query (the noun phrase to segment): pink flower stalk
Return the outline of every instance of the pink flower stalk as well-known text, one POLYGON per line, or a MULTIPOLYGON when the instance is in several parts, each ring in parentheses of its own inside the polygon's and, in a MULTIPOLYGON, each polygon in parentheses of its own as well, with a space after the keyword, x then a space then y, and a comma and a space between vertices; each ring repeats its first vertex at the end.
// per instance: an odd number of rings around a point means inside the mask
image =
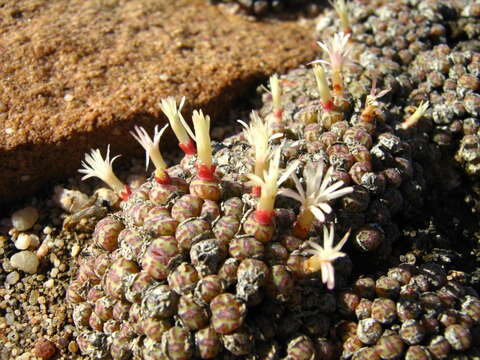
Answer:
POLYGON ((339 96, 343 95, 344 86, 342 73, 344 64, 349 60, 349 55, 351 51, 351 46, 349 46, 349 41, 350 35, 341 32, 334 35, 334 37, 328 42, 316 42, 328 55, 330 61, 320 60, 315 61, 330 65, 332 72, 332 85, 334 94, 339 96))
POLYGON ((335 271, 332 263, 338 258, 345 256, 346 254, 340 251, 348 239, 350 231, 345 234, 338 244, 333 247, 334 235, 334 226, 332 222, 330 225, 330 232, 326 226, 323 227, 324 233, 324 240, 323 247, 314 242, 310 241, 307 243, 312 247, 308 251, 312 256, 306 260, 304 265, 306 272, 311 273, 321 270, 322 276, 322 282, 327 285, 328 290, 332 290, 335 285, 335 271))

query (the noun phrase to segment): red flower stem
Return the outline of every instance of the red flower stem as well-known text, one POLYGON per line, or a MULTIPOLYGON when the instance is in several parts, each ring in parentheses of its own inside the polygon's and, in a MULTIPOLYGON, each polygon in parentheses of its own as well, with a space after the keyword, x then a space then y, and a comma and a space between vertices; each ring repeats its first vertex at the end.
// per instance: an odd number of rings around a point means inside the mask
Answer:
POLYGON ((187 155, 192 155, 196 154, 196 149, 195 144, 191 138, 188 143, 179 143, 179 147, 182 149, 186 156, 187 155))
POLYGON ((255 212, 255 220, 260 224, 266 226, 270 225, 272 221, 272 217, 275 215, 275 211, 267 211, 259 209, 258 208, 255 212))
POLYGON ((129 198, 132 193, 132 191, 129 185, 125 185, 124 188, 124 190, 119 194, 120 198, 124 201, 128 201, 129 198))
POLYGON ((252 189, 251 194, 252 192, 252 196, 256 197, 260 197, 261 195, 261 186, 253 186, 252 189))
POLYGON ((274 117, 281 120, 282 119, 283 109, 273 109, 273 113, 274 117))
POLYGON ((321 104, 324 110, 329 112, 334 110, 335 108, 335 106, 332 100, 330 100, 326 103, 325 103, 322 101, 320 101, 321 104))
POLYGON ((157 183, 163 185, 167 185, 171 184, 171 179, 167 172, 165 171, 161 171, 164 173, 158 176, 155 176, 155 179, 157 183))
POLYGON ((197 173, 197 177, 202 180, 211 181, 216 181, 217 179, 215 175, 216 166, 212 165, 208 166, 209 165, 198 164, 198 161, 195 166, 196 166, 198 172, 197 173))

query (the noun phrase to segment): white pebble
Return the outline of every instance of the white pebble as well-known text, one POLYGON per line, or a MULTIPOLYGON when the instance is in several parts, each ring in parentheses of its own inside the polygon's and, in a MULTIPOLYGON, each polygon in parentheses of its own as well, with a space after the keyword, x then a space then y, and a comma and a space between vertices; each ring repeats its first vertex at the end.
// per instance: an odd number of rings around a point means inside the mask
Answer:
POLYGON ((75 257, 79 254, 80 250, 80 246, 78 244, 74 244, 72 247, 71 253, 72 257, 75 257))
POLYGON ((86 207, 89 201, 89 197, 85 194, 77 190, 72 190, 66 189, 60 186, 56 186, 54 190, 54 194, 53 199, 56 205, 66 211, 70 213, 74 213, 86 207))
POLYGON ((60 239, 56 239, 54 242, 54 246, 60 249, 62 249, 63 248, 65 243, 64 244, 64 240, 60 239))
POLYGON ((51 234, 53 230, 50 226, 46 226, 43 230, 43 232, 46 236, 47 235, 51 234))
POLYGON ((40 240, 38 236, 34 234, 30 234, 30 249, 36 249, 38 248, 40 244, 40 240))
POLYGON ((29 251, 22 251, 11 256, 10 263, 14 269, 15 268, 31 274, 35 274, 37 272, 39 264, 39 260, 37 256, 33 252, 29 251))
POLYGON ((49 250, 49 249, 48 245, 44 242, 38 249, 36 253, 37 256, 41 258, 47 255, 49 250))
POLYGON ((33 207, 26 207, 19 210, 12 214, 11 218, 12 224, 17 231, 24 231, 30 229, 35 224, 38 219, 39 215, 37 209, 33 207))
POLYGON ((54 280, 52 279, 47 280, 44 284, 44 287, 50 289, 48 288, 53 288, 54 284, 54 280))
POLYGON ((15 242, 15 247, 20 250, 25 250, 29 248, 31 244, 31 239, 30 234, 22 233, 20 233, 17 238, 15 242))

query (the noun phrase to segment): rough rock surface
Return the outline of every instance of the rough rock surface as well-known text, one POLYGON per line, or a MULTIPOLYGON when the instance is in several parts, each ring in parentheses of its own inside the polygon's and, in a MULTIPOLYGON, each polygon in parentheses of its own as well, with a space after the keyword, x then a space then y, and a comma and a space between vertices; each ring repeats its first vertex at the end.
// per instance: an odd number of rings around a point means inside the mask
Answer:
POLYGON ((71 174, 77 169, 80 160, 88 149, 110 142, 114 153, 139 151, 128 133, 136 123, 150 129, 159 121, 164 121, 157 104, 161 98, 172 95, 178 97, 185 95, 189 100, 190 109, 199 106, 219 120, 220 112, 257 82, 273 72, 280 72, 312 59, 316 50, 312 43, 310 22, 278 21, 253 22, 245 17, 226 14, 201 0, 84 0, 68 1, 27 0, 4 3, 0 9, 0 140, 0 203, 18 199, 37 190, 47 182, 71 174))

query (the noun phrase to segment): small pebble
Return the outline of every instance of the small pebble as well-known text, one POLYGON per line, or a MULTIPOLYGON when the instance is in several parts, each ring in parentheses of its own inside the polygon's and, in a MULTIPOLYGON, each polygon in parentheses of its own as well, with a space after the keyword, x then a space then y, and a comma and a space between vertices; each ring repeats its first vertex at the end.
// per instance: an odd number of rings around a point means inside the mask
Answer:
POLYGON ((78 351, 78 347, 76 342, 74 341, 70 341, 70 343, 68 345, 68 351, 72 353, 76 353, 78 351))
POLYGON ((29 299, 29 301, 28 299, 30 305, 34 305, 37 304, 39 295, 39 291, 35 290, 33 290, 30 294, 29 299))
POLYGON ((25 250, 29 248, 31 244, 31 239, 30 234, 22 233, 20 233, 17 238, 15 242, 15 247, 20 250, 25 250))
POLYGON ((44 339, 39 339, 35 344, 34 348, 34 352, 35 356, 37 356, 43 359, 49 359, 53 357, 53 356, 56 352, 56 347, 54 343, 48 340, 44 339))
POLYGON ((64 240, 60 239, 56 239, 54 243, 54 246, 60 249, 62 249, 63 248, 65 243, 64 244, 64 240))
POLYGON ((16 271, 14 271, 10 273, 6 276, 6 283, 12 285, 16 284, 19 281, 20 277, 19 273, 16 271))
POLYGON ((112 190, 104 187, 102 187, 95 191, 95 193, 97 196, 98 200, 107 202, 111 206, 113 206, 118 203, 120 199, 118 195, 112 190))
POLYGON ((80 250, 80 246, 78 244, 74 244, 72 247, 71 253, 72 257, 75 257, 79 254, 80 250))
POLYGON ((51 234, 53 230, 50 226, 46 226, 43 230, 43 232, 46 236, 47 235, 51 234))
POLYGON ((41 258, 47 255, 49 250, 49 248, 47 244, 46 243, 42 243, 42 244, 38 249, 36 253, 36 255, 40 258, 41 258))
POLYGON ((25 250, 27 251, 22 251, 13 255, 10 260, 10 263, 12 267, 23 271, 31 274, 35 274, 37 272, 39 264, 39 259, 33 252, 25 250))
POLYGON ((53 288, 54 284, 54 280, 52 279, 47 280, 44 284, 44 287, 48 289, 53 288))
POLYGON ((39 215, 37 209, 33 207, 26 207, 17 211, 12 214, 11 219, 12 224, 16 230, 20 231, 24 231, 30 229, 35 224, 38 219, 39 215))
POLYGON ((79 211, 88 206, 89 198, 86 194, 76 190, 69 190, 64 188, 60 186, 56 186, 54 190, 54 194, 53 199, 55 204, 67 212, 74 213, 79 211))
POLYGON ((34 234, 30 234, 30 249, 36 249, 38 248, 40 244, 40 240, 38 236, 34 234))

